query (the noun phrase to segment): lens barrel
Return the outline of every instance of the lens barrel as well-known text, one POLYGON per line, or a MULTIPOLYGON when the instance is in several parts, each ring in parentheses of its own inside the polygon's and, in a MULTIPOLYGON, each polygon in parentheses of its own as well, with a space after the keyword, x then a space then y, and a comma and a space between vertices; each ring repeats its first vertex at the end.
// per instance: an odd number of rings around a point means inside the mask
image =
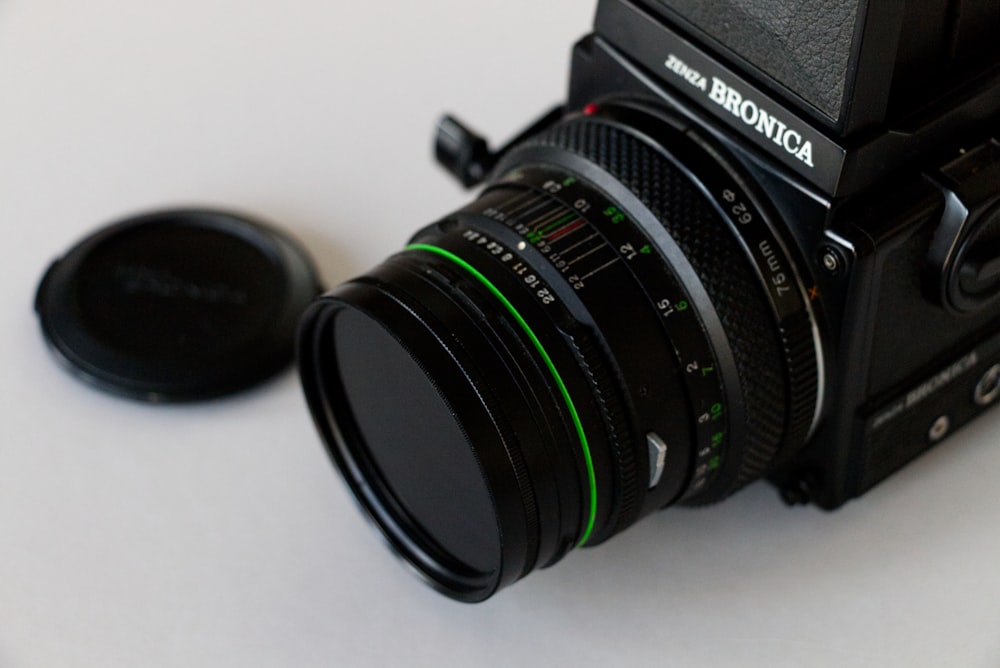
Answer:
POLYGON ((331 455, 361 504, 397 552, 435 587, 459 600, 478 601, 578 546, 600 543, 651 511, 676 503, 713 503, 766 473, 804 443, 820 404, 821 347, 803 281, 765 206, 722 152, 667 114, 638 105, 617 102, 568 119, 510 151, 477 201, 416 234, 409 247, 371 272, 344 284, 314 303, 303 318, 298 354, 306 398, 331 455))

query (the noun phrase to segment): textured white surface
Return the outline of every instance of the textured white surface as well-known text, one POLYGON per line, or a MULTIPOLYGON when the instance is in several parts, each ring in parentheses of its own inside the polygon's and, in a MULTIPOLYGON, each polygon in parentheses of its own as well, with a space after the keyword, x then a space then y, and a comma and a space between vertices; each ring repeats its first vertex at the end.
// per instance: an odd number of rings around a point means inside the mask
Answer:
POLYGON ((0 4, 0 216, 6 251, 0 267, 0 660, 2 668, 112 667, 437 666, 944 666, 994 668, 1000 664, 1000 415, 991 415, 838 513, 784 508, 768 485, 756 484, 718 508, 661 512, 598 549, 575 552, 555 568, 534 574, 482 606, 454 604, 418 583, 390 556, 363 521, 324 456, 292 374, 237 398, 201 406, 150 407, 108 397, 80 385, 55 365, 44 348, 31 307, 36 283, 49 262, 94 226, 135 211, 184 202, 238 207, 279 222, 307 244, 331 284, 359 272, 402 245, 410 232, 466 199, 429 160, 430 130, 440 110, 454 110, 497 138, 505 137, 563 95, 570 44, 587 30, 593 7, 588 0, 443 0, 370 2, 191 0, 156 2, 5 0, 0 4))

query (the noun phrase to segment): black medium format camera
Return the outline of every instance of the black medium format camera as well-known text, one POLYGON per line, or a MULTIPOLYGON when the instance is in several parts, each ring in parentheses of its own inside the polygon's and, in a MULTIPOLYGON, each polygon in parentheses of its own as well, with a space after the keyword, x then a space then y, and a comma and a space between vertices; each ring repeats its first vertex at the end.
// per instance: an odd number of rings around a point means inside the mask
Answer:
POLYGON ((478 601, 578 546, 599 544, 647 514, 673 504, 708 505, 765 476, 776 484, 789 503, 812 502, 830 510, 863 493, 988 408, 1000 397, 1000 115, 1000 4, 980 1, 599 0, 594 32, 575 45, 568 100, 498 152, 452 118, 441 121, 437 158, 467 185, 486 183, 477 201, 418 232, 404 250, 314 302, 303 319, 298 356, 307 400, 334 462, 391 547, 431 584, 459 600, 478 601))

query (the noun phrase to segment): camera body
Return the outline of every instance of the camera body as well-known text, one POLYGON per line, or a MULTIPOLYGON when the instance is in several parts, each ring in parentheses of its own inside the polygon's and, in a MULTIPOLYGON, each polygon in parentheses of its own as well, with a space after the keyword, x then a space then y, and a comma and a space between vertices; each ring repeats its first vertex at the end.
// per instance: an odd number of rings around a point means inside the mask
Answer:
POLYGON ((485 184, 475 201, 418 231, 402 251, 318 299, 302 316, 298 362, 306 398, 332 459, 362 506, 398 554, 442 593, 477 602, 578 547, 600 544, 650 513, 674 504, 713 504, 762 476, 776 483, 788 503, 811 502, 830 510, 863 493, 996 403, 1000 393, 1000 59, 990 39, 1000 25, 1000 8, 974 0, 931 3, 917 11, 898 2, 599 0, 594 32, 575 45, 567 100, 497 151, 450 116, 438 125, 436 156, 464 185, 485 184))
POLYGON ((804 449, 769 475, 789 502, 810 501, 830 510, 861 494, 988 408, 997 400, 1000 371, 1000 169, 1000 58, 985 38, 1000 26, 1000 8, 990 3, 964 3, 965 14, 949 23, 930 9, 904 12, 902 2, 833 3, 733 2, 731 7, 676 0, 641 5, 627 0, 601 0, 593 33, 574 49, 568 109, 580 109, 596 100, 622 96, 656 100, 718 140, 752 177, 787 228, 780 232, 806 262, 810 295, 824 342, 823 396, 819 419, 804 449), (769 26, 786 36, 800 30, 807 41, 827 37, 804 55, 818 65, 803 63, 802 40, 768 40, 769 26))

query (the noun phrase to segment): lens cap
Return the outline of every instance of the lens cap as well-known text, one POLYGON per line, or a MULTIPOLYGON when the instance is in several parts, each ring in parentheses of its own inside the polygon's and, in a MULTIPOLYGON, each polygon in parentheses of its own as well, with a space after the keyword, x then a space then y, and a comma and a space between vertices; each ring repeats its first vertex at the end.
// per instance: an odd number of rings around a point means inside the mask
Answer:
POLYGON ((38 288, 35 306, 45 338, 60 361, 75 375, 98 388, 135 399, 154 402, 191 401, 221 396, 242 390, 276 374, 291 362, 298 316, 320 291, 318 276, 308 256, 292 239, 263 223, 225 211, 202 209, 165 210, 133 217, 99 230, 80 242, 48 269, 38 288))

